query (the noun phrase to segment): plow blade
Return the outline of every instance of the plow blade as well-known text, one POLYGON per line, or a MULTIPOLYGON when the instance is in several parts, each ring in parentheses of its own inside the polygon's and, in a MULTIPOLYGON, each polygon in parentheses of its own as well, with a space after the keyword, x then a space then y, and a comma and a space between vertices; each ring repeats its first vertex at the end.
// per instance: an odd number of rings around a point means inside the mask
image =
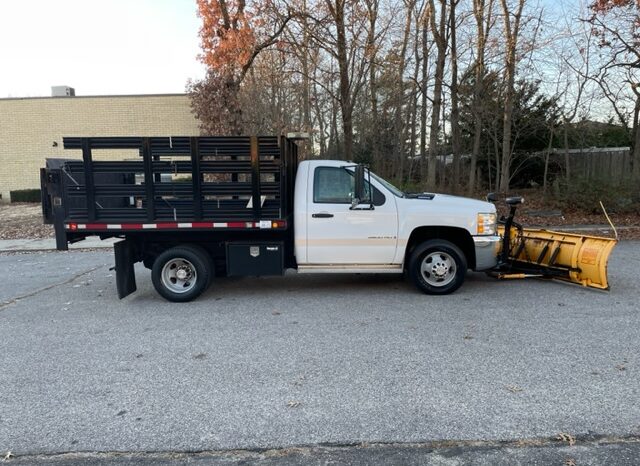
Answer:
MULTIPOLYGON (((607 277, 607 265, 609 257, 618 240, 614 239, 576 234, 524 228, 520 231, 514 227, 511 231, 511 247, 509 253, 509 258, 511 265, 510 272, 542 276, 567 281, 589 287, 608 291, 609 287, 607 277)), ((499 227, 500 234, 504 236, 504 227, 499 227)), ((508 273, 502 278, 510 278, 508 273)))

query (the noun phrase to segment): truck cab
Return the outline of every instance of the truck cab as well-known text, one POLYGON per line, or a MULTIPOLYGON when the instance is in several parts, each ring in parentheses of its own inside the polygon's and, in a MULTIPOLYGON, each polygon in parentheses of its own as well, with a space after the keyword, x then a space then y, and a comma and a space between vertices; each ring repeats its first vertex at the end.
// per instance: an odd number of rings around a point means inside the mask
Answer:
POLYGON ((419 288, 430 294, 443 294, 452 292, 462 284, 468 267, 478 271, 492 269, 496 264, 501 241, 496 232, 496 208, 490 203, 466 198, 428 193, 409 195, 367 169, 359 171, 363 179, 358 183, 358 166, 341 161, 316 160, 300 162, 296 178, 294 201, 294 242, 298 271, 304 273, 402 273, 406 270, 419 288), (357 193, 357 184, 362 184, 362 193, 357 193))

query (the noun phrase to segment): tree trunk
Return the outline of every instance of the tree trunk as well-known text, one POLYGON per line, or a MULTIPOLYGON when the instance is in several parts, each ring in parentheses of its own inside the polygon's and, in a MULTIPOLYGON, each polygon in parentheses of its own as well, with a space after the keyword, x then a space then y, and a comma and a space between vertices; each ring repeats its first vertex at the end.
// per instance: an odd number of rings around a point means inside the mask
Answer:
POLYGON ((510 168, 512 152, 511 138, 514 88, 516 67, 516 54, 520 23, 523 8, 526 0, 519 0, 517 10, 514 17, 512 25, 510 17, 511 13, 507 4, 507 0, 501 0, 503 13, 504 29, 506 41, 505 68, 505 97, 503 113, 503 126, 502 159, 500 189, 503 192, 508 192, 510 181, 510 168))
POLYGON ((313 151, 314 143, 314 138, 312 130, 311 115, 311 93, 309 63, 309 33, 306 15, 307 9, 307 1, 303 0, 303 11, 305 15, 303 26, 303 41, 301 53, 302 55, 302 67, 303 71, 302 76, 303 93, 302 97, 303 101, 303 123, 302 127, 303 131, 309 134, 310 138, 309 144, 305 144, 304 153, 308 150, 313 151))
POLYGON ((640 180, 640 92, 636 92, 636 101, 634 110, 633 131, 634 136, 633 140, 632 155, 632 180, 640 180))
POLYGON ((349 73, 349 67, 347 51, 345 24, 345 0, 337 0, 335 4, 334 17, 337 35, 337 55, 339 71, 339 90, 343 132, 344 142, 344 153, 341 157, 346 160, 353 160, 353 135, 352 112, 349 73))
POLYGON ((565 167, 565 179, 567 184, 569 184, 571 179, 570 158, 569 151, 568 128, 568 121, 565 119, 564 123, 563 134, 564 155, 565 167))
POLYGON ((420 25, 419 11, 416 11, 415 24, 414 48, 413 52, 414 56, 414 64, 413 77, 411 89, 410 112, 411 116, 409 124, 410 130, 410 146, 408 154, 410 155, 408 177, 411 177, 415 159, 417 144, 417 125, 418 97, 419 94, 418 85, 419 76, 421 67, 421 63, 424 58, 420 56, 420 45, 419 41, 420 25))
POLYGON ((459 109, 458 86, 458 70, 456 32, 456 6, 460 0, 450 0, 450 24, 451 72, 451 84, 450 88, 451 96, 451 136, 453 159, 453 174, 451 182, 452 188, 454 193, 462 191, 459 186, 460 180, 460 160, 461 138, 461 133, 459 121, 460 117, 459 109))
POLYGON ((545 158, 543 178, 543 201, 546 201, 547 197, 548 171, 549 161, 550 155, 552 148, 555 128, 552 126, 551 130, 547 149, 545 153, 545 158))
POLYGON ((423 61, 421 71, 421 83, 420 87, 421 93, 420 130, 420 171, 421 177, 424 177, 425 171, 427 151, 427 139, 426 135, 427 123, 428 87, 429 48, 428 47, 428 25, 430 10, 426 7, 422 20, 422 53, 423 61))
MULTIPOLYGON (((482 98, 484 90, 483 87, 485 75, 485 59, 486 41, 491 25, 492 18, 493 0, 489 0, 489 4, 487 6, 484 0, 474 0, 473 5, 477 37, 476 48, 475 79, 473 91, 473 106, 474 132, 467 191, 469 195, 473 194, 475 190, 477 163, 481 148, 483 124, 483 105, 482 98)), ((490 165, 488 169, 490 173, 490 165)))
POLYGON ((405 145, 405 137, 403 119, 403 115, 405 96, 405 92, 404 75, 406 63, 406 54, 411 28, 414 2, 410 0, 404 2, 406 9, 406 16, 402 42, 396 79, 396 109, 394 123, 394 130, 396 138, 395 148, 397 163, 398 163, 395 179, 402 180, 404 173, 405 145))
POLYGON ((498 141, 498 136, 496 127, 494 130, 494 134, 493 138, 494 142, 494 149, 496 168, 495 185, 496 191, 500 189, 499 183, 501 178, 500 149, 498 141))
POLYGON ((440 113, 442 102, 442 93, 446 53, 445 33, 446 25, 446 5, 445 0, 440 0, 440 11, 439 24, 436 25, 435 14, 435 6, 433 0, 429 0, 432 12, 431 17, 431 29, 437 49, 437 56, 433 97, 433 106, 432 110, 429 140, 429 152, 427 182, 428 189, 434 189, 436 186, 437 155, 439 131, 440 131, 440 113))
MULTIPOLYGON (((315 111, 317 116, 318 128, 318 132, 319 156, 321 159, 326 157, 326 135, 325 122, 324 115, 320 105, 320 100, 317 88, 315 84, 313 85, 314 105, 315 111)), ((315 70, 314 73, 315 76, 315 70)))
POLYGON ((379 130, 379 120, 378 109, 376 65, 377 56, 376 29, 378 13, 379 0, 368 0, 366 2, 369 15, 369 29, 367 35, 367 45, 369 64, 369 80, 370 96, 371 118, 372 122, 371 129, 372 157, 374 166, 378 167, 380 163, 379 130))

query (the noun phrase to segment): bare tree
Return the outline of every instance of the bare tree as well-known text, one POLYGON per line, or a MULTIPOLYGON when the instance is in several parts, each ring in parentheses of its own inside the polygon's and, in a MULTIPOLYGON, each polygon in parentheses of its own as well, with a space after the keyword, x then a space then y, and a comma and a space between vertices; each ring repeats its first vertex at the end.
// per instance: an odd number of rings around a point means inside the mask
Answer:
POLYGON ((475 49, 476 53, 474 68, 473 109, 474 123, 473 142, 471 156, 467 191, 470 196, 475 190, 477 160, 481 150, 481 146, 483 126, 483 104, 482 100, 484 90, 483 86, 485 77, 485 57, 487 40, 493 23, 493 16, 492 18, 494 0, 473 0, 473 14, 475 19, 477 36, 475 49))
POLYGON ((512 155, 511 132, 512 127, 513 105, 513 101, 516 67, 517 66, 516 57, 522 15, 526 0, 517 0, 515 8, 509 5, 507 0, 500 0, 502 8, 505 39, 506 44, 505 57, 504 79, 505 83, 503 119, 503 133, 502 150, 501 175, 499 187, 501 191, 508 192, 510 183, 511 175, 510 167, 512 155))
POLYGON ((429 138, 427 177, 427 186, 431 189, 435 188, 436 183, 437 155, 438 145, 440 133, 440 113, 442 105, 442 93, 444 81, 445 64, 447 49, 447 5, 446 0, 439 0, 438 18, 436 21, 436 11, 434 0, 429 0, 429 7, 432 13, 429 15, 431 32, 437 51, 436 66, 434 78, 433 103, 432 108, 429 138))
POLYGON ((599 84, 605 96, 610 102, 620 121, 627 130, 633 145, 632 158, 632 176, 635 180, 640 179, 640 20, 640 0, 597 0, 590 6, 593 13, 589 20, 599 41, 599 46, 609 52, 609 59, 603 64, 599 84), (616 82, 611 86, 603 79, 612 74, 616 75, 626 89, 627 98, 633 101, 633 105, 625 105, 624 100, 618 98, 611 90, 616 87, 616 82), (625 117, 625 113, 631 115, 625 117))
POLYGON ((456 8, 461 0, 450 0, 449 30, 450 38, 451 62, 451 80, 450 89, 451 111, 451 139, 453 159, 453 171, 451 185, 454 192, 459 191, 460 175, 460 162, 461 140, 460 117, 458 87, 458 58, 457 35, 457 21, 456 8))

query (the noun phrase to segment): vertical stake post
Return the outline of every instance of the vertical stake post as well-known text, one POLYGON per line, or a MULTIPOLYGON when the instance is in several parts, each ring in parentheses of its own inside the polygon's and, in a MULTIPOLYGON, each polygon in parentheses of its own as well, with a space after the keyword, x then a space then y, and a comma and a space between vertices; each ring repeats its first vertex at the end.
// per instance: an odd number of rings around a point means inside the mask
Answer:
POLYGON ((252 181, 252 201, 254 221, 259 221, 261 218, 261 199, 260 176, 260 168, 259 149, 258 136, 251 136, 250 141, 250 150, 252 173, 251 179, 252 181))
POLYGON ((82 138, 81 147, 82 145, 82 152, 86 194, 87 216, 89 222, 95 222, 97 217, 96 213, 95 194, 95 188, 93 166, 91 147, 91 138, 82 138))
POLYGON ((194 211, 194 220, 202 220, 202 174, 200 170, 200 156, 199 139, 196 137, 190 137, 190 154, 191 158, 192 180, 193 201, 194 211))
POLYGON ((150 138, 144 137, 142 140, 142 153, 144 169, 145 191, 146 196, 147 218, 148 222, 153 222, 155 219, 155 201, 153 169, 153 162, 151 150, 150 138))

